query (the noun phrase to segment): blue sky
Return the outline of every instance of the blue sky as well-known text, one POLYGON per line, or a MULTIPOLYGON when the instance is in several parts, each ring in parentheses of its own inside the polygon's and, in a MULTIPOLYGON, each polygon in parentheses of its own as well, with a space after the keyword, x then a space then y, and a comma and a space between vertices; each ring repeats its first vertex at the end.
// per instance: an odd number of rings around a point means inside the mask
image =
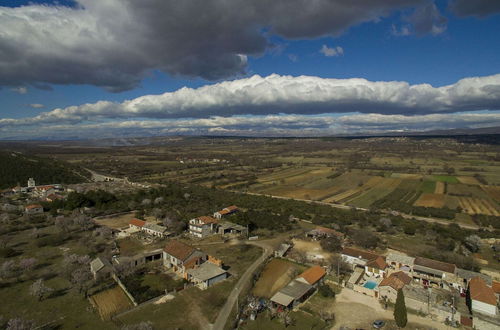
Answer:
MULTIPOLYGON (((269 124, 258 127, 228 125, 223 122, 207 126, 183 126, 177 130, 168 129, 177 121, 192 118, 212 119, 222 117, 306 116, 316 122, 319 114, 325 118, 324 124, 302 128, 314 135, 369 131, 416 130, 500 125, 500 69, 500 8, 494 1, 480 0, 472 7, 463 0, 437 1, 426 0, 374 1, 355 10, 341 8, 341 1, 318 0, 318 7, 325 6, 318 14, 300 0, 288 2, 295 9, 312 12, 311 16, 297 17, 296 21, 264 15, 275 10, 255 1, 256 16, 242 16, 223 1, 214 1, 214 11, 186 5, 180 18, 163 14, 163 21, 154 14, 172 12, 175 1, 150 1, 151 11, 136 8, 131 1, 110 1, 107 7, 97 0, 65 1, 0 1, 0 32, 0 59, 0 138, 47 137, 42 135, 32 136, 33 128, 53 131, 50 138, 65 137, 70 126, 73 137, 88 137, 84 126, 107 127, 106 131, 119 135, 124 133, 117 127, 125 121, 134 122, 126 131, 141 135, 172 134, 207 134, 209 126, 216 134, 267 135, 294 135, 301 129, 269 124), (191 100, 182 99, 178 90, 184 87, 192 88, 197 98, 211 100, 222 92, 217 88, 198 90, 201 86, 219 84, 232 81, 228 98, 215 103, 191 105, 191 100), (260 76, 259 84, 270 84, 275 92, 258 105, 236 93, 257 88, 248 80, 255 75, 260 76), (347 126, 329 119, 368 114, 379 114, 380 126, 364 125, 347 126), (457 88, 463 95, 437 89, 442 86, 454 85, 461 80, 476 77, 493 77, 474 85, 474 95, 467 95, 467 88, 457 88), (163 98, 148 98, 148 106, 133 110, 127 109, 124 101, 170 92, 163 98), (290 92, 291 84, 295 95, 302 95, 286 110, 274 102, 282 101, 276 94, 290 92), (404 97, 414 97, 412 85, 429 84, 435 89, 419 94, 415 104, 404 104, 404 97), (421 116, 420 123, 399 125, 391 116, 421 116), (411 87, 403 92, 398 85, 380 89, 374 82, 405 82, 411 87), (456 121, 465 113, 488 114, 488 119, 456 121), (140 124, 149 120, 165 122, 165 128, 142 128, 140 124), (327 94, 312 99, 308 96, 325 84, 329 90, 327 94), (76 110, 63 109, 100 102, 108 102, 105 108, 94 106, 76 110), (433 123, 427 116, 435 114, 447 115, 433 123), (358 96, 360 88, 372 91, 370 96, 358 96), (314 83, 300 79, 301 75, 315 77, 314 83), (106 22, 110 15, 116 16, 116 25, 106 22), (71 115, 52 114, 58 108, 71 115), (362 78, 367 82, 352 82, 349 78, 362 78), (217 13, 226 13, 223 24, 217 13), (395 92, 399 101, 386 96, 395 92), (30 31, 45 31, 35 37, 30 31), (48 112, 51 120, 39 117, 48 112), (161 103, 173 97, 176 102, 161 103), (64 27, 66 19, 73 25, 64 27), (445 96, 449 101, 438 103, 445 96), (344 23, 342 15, 350 17, 344 23), (199 18, 204 11, 205 19, 199 18)), ((255 99, 259 99, 258 91, 250 91, 255 99)))

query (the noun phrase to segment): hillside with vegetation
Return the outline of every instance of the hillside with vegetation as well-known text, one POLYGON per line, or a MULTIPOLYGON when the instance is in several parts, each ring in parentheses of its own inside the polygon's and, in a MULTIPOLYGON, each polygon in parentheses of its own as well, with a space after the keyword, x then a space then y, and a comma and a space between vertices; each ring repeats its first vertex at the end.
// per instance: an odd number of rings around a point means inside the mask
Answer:
POLYGON ((61 183, 68 184, 85 182, 90 177, 90 173, 84 169, 62 161, 50 158, 29 156, 19 153, 4 151, 0 151, 0 189, 12 187, 17 185, 26 186, 27 181, 30 177, 34 178, 37 185, 56 183, 61 183))

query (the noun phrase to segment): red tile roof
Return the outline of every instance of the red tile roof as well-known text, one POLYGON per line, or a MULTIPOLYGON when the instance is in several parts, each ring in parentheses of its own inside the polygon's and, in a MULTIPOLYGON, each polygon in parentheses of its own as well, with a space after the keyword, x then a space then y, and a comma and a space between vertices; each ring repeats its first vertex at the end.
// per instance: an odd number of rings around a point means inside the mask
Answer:
POLYGON ((490 305, 496 305, 496 297, 492 288, 488 287, 486 283, 481 277, 475 277, 470 280, 469 285, 471 299, 483 302, 490 305))
POLYGON ((380 282, 379 286, 389 286, 396 290, 399 290, 410 283, 411 283, 412 278, 405 273, 400 271, 392 274, 388 277, 384 279, 380 282))
POLYGON ((197 219, 206 224, 214 223, 218 223, 218 220, 212 217, 208 216, 201 216, 197 218, 197 219))
POLYGON ((195 250, 195 248, 182 242, 175 240, 170 240, 166 245, 164 249, 165 252, 174 257, 182 261, 185 261, 195 250))
POLYGON ((43 207, 39 204, 30 204, 32 205, 28 205, 27 204, 26 209, 32 210, 30 209, 41 208, 43 207))
POLYGON ((387 267, 387 264, 384 257, 383 257, 371 252, 360 250, 348 247, 347 247, 343 249, 342 254, 357 258, 359 258, 367 261, 366 265, 369 267, 377 268, 383 270, 387 267))
POLYGON ((416 257, 418 258, 415 258, 414 264, 417 265, 445 272, 451 273, 455 273, 456 266, 453 264, 443 262, 431 259, 429 259, 421 257, 416 257))
POLYGON ((130 220, 129 224, 132 225, 134 225, 139 227, 143 227, 146 223, 147 222, 139 219, 133 218, 135 219, 130 220))
POLYGON ((500 282, 496 281, 493 281, 492 284, 492 288, 493 290, 496 294, 500 294, 500 282))
POLYGON ((301 277, 304 279, 311 285, 315 284, 317 282, 326 275, 326 272, 324 268, 320 266, 316 265, 306 270, 301 274, 297 277, 301 277))
POLYGON ((383 270, 387 267, 387 264, 384 258, 385 257, 379 256, 375 259, 371 260, 367 262, 366 266, 383 270))
POLYGON ((343 238, 344 236, 344 234, 333 229, 325 227, 318 226, 314 229, 317 231, 326 234, 334 235, 343 238))
POLYGON ((228 211, 232 212, 237 211, 238 209, 238 207, 234 205, 230 206, 224 209, 230 210, 228 211))

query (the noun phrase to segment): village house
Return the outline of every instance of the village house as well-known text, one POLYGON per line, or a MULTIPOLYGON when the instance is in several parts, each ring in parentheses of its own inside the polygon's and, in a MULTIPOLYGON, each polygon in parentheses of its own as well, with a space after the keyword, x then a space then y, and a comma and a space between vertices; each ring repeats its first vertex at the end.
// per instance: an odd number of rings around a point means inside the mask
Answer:
POLYGON ((199 238, 203 238, 209 236, 213 234, 217 231, 218 220, 212 217, 206 216, 203 216, 189 220, 189 234, 195 237, 199 238))
POLYGON ((443 286, 444 280, 451 283, 456 281, 456 275, 455 277, 456 267, 454 264, 451 264, 421 257, 417 257, 414 262, 413 271, 413 278, 425 286, 429 286, 432 284, 443 286))
POLYGON ((333 229, 325 227, 317 226, 316 228, 306 233, 306 237, 310 237, 316 240, 322 239, 323 238, 336 237, 340 240, 343 240, 345 236, 344 234, 333 229))
POLYGON ((54 202, 54 201, 63 199, 63 197, 61 195, 53 193, 53 194, 48 195, 45 199, 47 202, 54 202))
POLYGON ((494 292, 492 288, 486 284, 486 282, 480 277, 473 277, 469 282, 469 287, 471 302, 471 307, 472 311, 490 315, 496 315, 497 311, 497 300, 494 292))
POLYGON ((324 268, 318 265, 311 267, 306 270, 297 277, 297 280, 310 285, 316 288, 321 284, 325 276, 326 276, 326 272, 324 268))
POLYGON ((39 204, 30 204, 25 207, 25 213, 29 215, 40 214, 41 214, 44 212, 43 207, 39 204))
POLYGON ((292 308, 304 301, 312 294, 314 290, 313 286, 303 281, 299 281, 298 279, 294 279, 286 286, 280 290, 274 295, 270 299, 273 304, 279 309, 288 308, 292 308))
POLYGON ((492 288, 498 300, 499 298, 500 300, 500 282, 496 281, 492 281, 492 288))
POLYGON ((109 261, 103 258, 99 257, 96 258, 90 262, 90 270, 95 280, 98 280, 108 278, 114 273, 114 269, 109 261))
POLYGON ((402 290, 406 285, 410 285, 413 279, 403 271, 399 271, 393 273, 381 281, 378 286, 379 293, 379 297, 393 303, 395 303, 397 295, 398 290, 402 290))
POLYGON ((171 235, 171 233, 167 232, 167 228, 163 226, 155 224, 150 223, 146 223, 142 228, 142 231, 145 232, 150 235, 162 238, 171 235))
POLYGON ((134 218, 135 219, 130 220, 129 225, 129 226, 131 229, 142 230, 143 227, 146 223, 146 221, 134 218))
POLYGON ((370 252, 347 247, 342 250, 341 255, 344 261, 352 265, 353 269, 356 267, 360 267, 364 268, 365 273, 370 276, 381 277, 385 277, 386 273, 387 264, 384 257, 378 255, 370 252))
POLYGON ((475 277, 480 277, 485 281, 487 285, 491 287, 493 282, 491 277, 485 274, 480 273, 467 270, 458 268, 456 268, 456 281, 449 283, 463 295, 465 295, 466 290, 471 279, 475 277))
POLYGON ((117 256, 113 257, 113 262, 117 265, 121 265, 133 268, 136 268, 146 264, 146 263, 154 261, 161 260, 163 256, 163 249, 154 249, 156 250, 147 251, 131 256, 117 256))
POLYGON ((224 222, 218 224, 218 234, 225 235, 233 235, 248 236, 248 231, 247 227, 229 222, 225 221, 224 222))
POLYGON ((179 241, 175 240, 170 240, 166 245, 163 250, 163 263, 166 268, 170 268, 184 278, 187 279, 186 269, 193 268, 203 263, 207 259, 207 255, 201 251, 191 246, 179 241))
POLYGON ((211 286, 227 278, 227 272, 223 269, 217 265, 209 261, 207 261, 196 267, 187 270, 187 280, 191 281, 201 289, 206 289, 211 286))
POLYGON ((414 264, 415 258, 403 254, 391 252, 392 253, 387 254, 386 259, 386 261, 391 270, 396 271, 403 271, 408 273, 412 273, 414 264))
POLYGON ((238 207, 234 205, 232 205, 214 213, 213 216, 215 218, 220 220, 223 217, 234 213, 239 211, 238 207))

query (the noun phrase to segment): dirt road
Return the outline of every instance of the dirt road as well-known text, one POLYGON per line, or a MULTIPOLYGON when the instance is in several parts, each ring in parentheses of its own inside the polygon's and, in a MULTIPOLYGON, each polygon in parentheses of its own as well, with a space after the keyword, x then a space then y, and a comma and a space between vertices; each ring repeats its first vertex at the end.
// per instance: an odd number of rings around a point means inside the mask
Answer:
POLYGON ((222 308, 214 324, 210 325, 210 329, 219 330, 223 330, 226 323, 236 303, 237 299, 241 292, 250 282, 251 278, 256 270, 272 253, 274 249, 268 242, 264 241, 248 241, 247 244, 254 245, 263 248, 263 253, 245 272, 238 281, 227 299, 225 304, 222 308))

